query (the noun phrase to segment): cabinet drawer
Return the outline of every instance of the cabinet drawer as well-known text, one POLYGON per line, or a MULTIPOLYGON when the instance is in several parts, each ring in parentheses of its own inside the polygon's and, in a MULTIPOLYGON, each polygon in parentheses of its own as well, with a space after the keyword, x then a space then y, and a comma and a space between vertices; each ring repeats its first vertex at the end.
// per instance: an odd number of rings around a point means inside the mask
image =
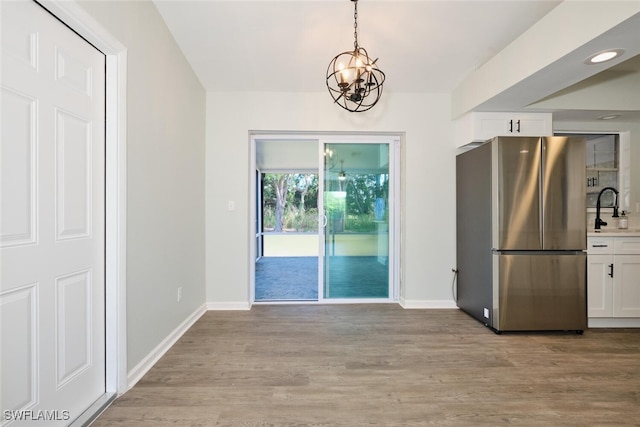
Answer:
POLYGON ((616 238, 614 242, 614 254, 640 254, 640 238, 636 237, 630 237, 626 238, 616 238))
POLYGON ((614 254, 614 238, 607 238, 591 237, 587 239, 587 250, 588 254, 614 254))

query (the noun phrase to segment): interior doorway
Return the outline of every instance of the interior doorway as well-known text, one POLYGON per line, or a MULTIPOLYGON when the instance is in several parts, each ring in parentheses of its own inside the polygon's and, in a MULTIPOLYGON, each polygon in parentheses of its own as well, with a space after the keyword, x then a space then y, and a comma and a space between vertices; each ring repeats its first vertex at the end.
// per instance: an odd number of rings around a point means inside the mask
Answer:
POLYGON ((250 285, 252 303, 295 302, 397 302, 398 272, 399 154, 400 136, 376 135, 256 135, 251 136, 251 150, 254 168, 252 199, 256 202, 251 221, 256 235, 251 248, 250 285))

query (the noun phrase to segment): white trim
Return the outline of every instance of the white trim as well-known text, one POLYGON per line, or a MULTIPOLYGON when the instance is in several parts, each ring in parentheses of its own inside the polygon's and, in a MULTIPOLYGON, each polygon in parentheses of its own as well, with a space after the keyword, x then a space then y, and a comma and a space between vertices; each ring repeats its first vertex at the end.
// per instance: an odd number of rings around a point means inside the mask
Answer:
POLYGON ((619 205, 622 210, 631 211, 630 201, 631 175, 631 138, 630 131, 623 131, 618 132, 619 138, 619 180, 620 200, 619 205))
POLYGON ((132 368, 128 375, 128 379, 129 389, 133 387, 159 360, 189 329, 192 325, 193 326, 206 311, 206 305, 203 305, 198 308, 177 327, 150 352, 136 366, 132 368))
MULTIPOLYGON (((323 294, 324 259, 321 255, 319 259, 318 302, 323 303, 351 304, 358 303, 398 303, 400 273, 398 269, 400 256, 399 249, 400 221, 400 165, 399 161, 400 153, 400 141, 405 133, 365 133, 359 134, 335 132, 325 135, 318 135, 319 145, 319 193, 323 193, 325 180, 324 150, 326 144, 374 144, 387 145, 389 160, 389 164, 387 170, 392 184, 389 188, 388 202, 389 210, 388 230, 389 234, 388 249, 389 276, 388 297, 383 299, 356 298, 350 299, 343 299, 325 298, 323 294)), ((323 227, 318 229, 322 231, 320 241, 320 254, 324 254, 324 232, 327 228, 323 227)), ((318 197, 318 212, 324 212, 324 197, 318 197)))
MULTIPOLYGON (((349 304, 360 303, 398 303, 400 291, 400 279, 402 275, 402 264, 400 258, 402 227, 401 229, 402 197, 402 171, 401 164, 403 140, 405 136, 404 132, 350 132, 332 131, 316 132, 312 131, 304 132, 249 131, 249 171, 250 175, 248 192, 249 196, 248 205, 253 208, 249 209, 249 226, 252 231, 256 221, 256 211, 255 207, 257 191, 254 178, 257 157, 256 150, 256 142, 272 140, 310 141, 318 143, 318 178, 320 191, 324 182, 324 167, 323 163, 324 145, 328 143, 337 144, 372 143, 387 144, 389 151, 389 174, 394 184, 390 191, 389 201, 390 207, 389 234, 389 296, 385 299, 354 299, 336 300, 323 298, 322 291, 323 258, 319 256, 318 281, 318 298, 317 303, 345 303, 349 304)), ((249 235, 249 306, 254 303, 278 303, 287 301, 255 301, 255 263, 257 250, 255 233, 251 231, 249 235)), ((324 228, 319 226, 319 254, 323 254, 324 243, 320 231, 324 228)), ((323 197, 318 197, 318 212, 324 212, 323 197)), ((316 301, 304 301, 304 303, 316 303, 316 301)))
POLYGON ((404 309, 459 309, 453 300, 407 300, 401 297, 400 304, 404 309))
POLYGON ((107 304, 106 308, 107 318, 107 345, 111 342, 114 347, 112 351, 107 351, 107 391, 114 390, 118 395, 124 393, 128 387, 126 381, 127 366, 126 327, 126 262, 127 256, 126 245, 127 227, 126 204, 127 192, 126 123, 126 86, 127 56, 126 52, 107 56, 107 82, 115 80, 117 86, 107 90, 107 139, 111 144, 107 143, 106 160, 106 204, 107 208, 106 253, 107 304), (114 121, 109 118, 117 117, 114 121))
POLYGON ((59 19, 106 55, 106 213, 105 291, 106 327, 106 366, 105 381, 106 393, 123 394, 127 389, 126 307, 126 128, 127 49, 85 10, 74 1, 62 0, 39 0, 39 3, 59 19))
POLYGON ((588 327, 591 328, 640 328, 640 318, 588 318, 588 327))
POLYGON ((392 280, 392 289, 390 297, 394 302, 399 302, 401 270, 401 234, 402 230, 401 223, 401 208, 403 205, 403 200, 401 196, 401 176, 402 170, 401 165, 402 149, 404 137, 404 132, 393 139, 389 147, 390 165, 389 172, 392 179, 393 191, 390 191, 392 198, 390 201, 390 212, 392 216, 390 231, 391 232, 389 244, 390 246, 389 250, 393 255, 390 259, 390 268, 393 272, 390 280, 392 280))
POLYGON ((251 306, 249 302, 245 301, 231 301, 227 302, 206 302, 206 310, 216 311, 237 310, 250 310, 251 306))
MULTIPOLYGON (((317 148, 318 152, 317 157, 318 165, 317 169, 318 179, 317 207, 318 213, 318 230, 317 234, 318 254, 317 293, 317 298, 316 302, 321 304, 325 301, 324 296, 325 260, 326 254, 325 247, 326 232, 328 221, 324 204, 325 196, 324 197, 325 175, 326 171, 325 169, 327 160, 326 155, 327 155, 325 143, 318 139, 317 144, 317 148)), ((255 288, 255 281, 252 286, 255 288)))

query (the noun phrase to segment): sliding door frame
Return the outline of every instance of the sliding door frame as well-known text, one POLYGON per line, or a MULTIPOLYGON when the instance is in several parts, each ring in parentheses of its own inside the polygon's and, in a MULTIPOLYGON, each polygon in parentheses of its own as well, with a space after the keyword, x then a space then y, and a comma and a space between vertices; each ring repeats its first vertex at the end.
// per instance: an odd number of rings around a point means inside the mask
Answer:
POLYGON ((400 135, 374 134, 334 134, 319 136, 319 186, 318 209, 320 217, 324 217, 324 197, 319 196, 324 194, 325 176, 324 153, 327 144, 337 145, 370 144, 388 145, 389 161, 388 170, 390 183, 388 199, 389 211, 389 247, 388 298, 325 298, 324 291, 325 271, 325 235, 326 227, 319 227, 320 239, 318 277, 318 303, 330 303, 334 304, 347 303, 386 303, 399 301, 399 281, 400 215, 400 135))
POLYGON ((324 184, 324 171, 323 158, 325 144, 388 144, 389 150, 389 177, 390 181, 389 198, 389 298, 374 298, 324 299, 323 294, 323 271, 324 237, 323 222, 321 218, 324 207, 322 197, 318 197, 319 225, 318 235, 319 253, 318 301, 255 301, 255 263, 258 252, 256 235, 253 231, 249 233, 250 238, 248 259, 249 275, 249 304, 316 304, 399 303, 400 276, 401 196, 400 184, 401 180, 400 166, 402 133, 332 132, 290 132, 249 131, 250 150, 249 173, 249 202, 251 207, 249 211, 249 226, 252 231, 260 219, 256 217, 260 208, 255 205, 258 200, 259 182, 256 178, 257 164, 256 147, 258 141, 270 141, 297 140, 316 141, 318 145, 318 178, 321 189, 324 184))

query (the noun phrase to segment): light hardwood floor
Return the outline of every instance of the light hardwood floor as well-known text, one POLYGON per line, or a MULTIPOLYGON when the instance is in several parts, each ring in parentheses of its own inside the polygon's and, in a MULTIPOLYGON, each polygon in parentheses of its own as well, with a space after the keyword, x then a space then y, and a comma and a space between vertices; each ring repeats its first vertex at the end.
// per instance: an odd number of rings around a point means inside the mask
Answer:
POLYGON ((517 425, 524 426, 640 426, 640 329, 590 329, 581 336, 574 333, 518 333, 497 335, 462 312, 455 310, 405 310, 396 305, 321 305, 254 306, 249 312, 207 312, 135 387, 114 402, 93 425, 100 426, 400 426, 430 425, 473 426, 517 425))

